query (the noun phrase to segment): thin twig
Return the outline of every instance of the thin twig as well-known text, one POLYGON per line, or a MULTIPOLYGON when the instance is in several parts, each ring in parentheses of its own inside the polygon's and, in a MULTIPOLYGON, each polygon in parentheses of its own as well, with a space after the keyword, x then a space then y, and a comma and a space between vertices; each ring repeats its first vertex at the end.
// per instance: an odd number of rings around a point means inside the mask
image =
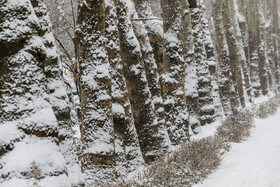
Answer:
POLYGON ((164 19, 160 18, 155 18, 157 17, 153 18, 143 18, 131 19, 131 21, 143 21, 154 20, 158 20, 162 21, 164 19))
POLYGON ((74 31, 76 28, 76 24, 75 15, 73 3, 73 0, 71 0, 72 16, 73 18, 74 31))
POLYGON ((67 50, 65 48, 63 44, 62 43, 54 33, 54 37, 55 39, 63 50, 66 55, 71 62, 71 57, 67 50))
MULTIPOLYGON (((73 19, 74 31, 75 34, 76 28, 76 18, 74 9, 73 0, 71 0, 72 15, 73 19)), ((78 58, 77 51, 77 47, 75 39, 74 38, 72 39, 74 44, 75 58, 77 59, 78 58)))
MULTIPOLYGON (((63 63, 68 67, 63 66, 65 67, 63 68, 70 69, 75 78, 77 82, 76 87, 77 92, 78 92, 80 98, 80 82, 76 72, 74 71, 76 70, 67 63, 63 63)), ((70 62, 72 61, 71 58, 71 56, 70 55, 61 42, 54 33, 54 37, 55 39, 61 47, 66 55, 70 62)))

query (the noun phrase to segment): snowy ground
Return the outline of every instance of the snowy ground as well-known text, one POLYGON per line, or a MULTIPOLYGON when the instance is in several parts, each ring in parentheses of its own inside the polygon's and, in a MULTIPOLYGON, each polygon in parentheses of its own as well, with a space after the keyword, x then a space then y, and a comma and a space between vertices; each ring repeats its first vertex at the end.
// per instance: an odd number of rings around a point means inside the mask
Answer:
POLYGON ((230 152, 225 156, 221 165, 217 171, 215 172, 205 180, 203 184, 195 185, 195 187, 280 187, 280 110, 278 110, 277 114, 264 120, 256 119, 255 124, 256 128, 254 128, 252 134, 245 142, 238 144, 233 144, 230 152))

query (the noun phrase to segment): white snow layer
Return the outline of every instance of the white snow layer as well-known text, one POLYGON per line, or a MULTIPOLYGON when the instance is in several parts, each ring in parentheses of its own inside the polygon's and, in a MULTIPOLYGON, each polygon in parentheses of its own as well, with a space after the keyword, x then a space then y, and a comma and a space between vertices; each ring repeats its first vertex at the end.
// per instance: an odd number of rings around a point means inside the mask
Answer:
POLYGON ((0 176, 8 176, 9 180, 3 181, 0 186, 31 186, 32 182, 34 166, 38 167, 39 176, 50 176, 40 180, 40 186, 48 186, 56 184, 56 186, 65 186, 67 181, 66 168, 66 163, 55 142, 51 141, 50 139, 44 138, 40 138, 32 136, 28 136, 20 142, 15 143, 13 151, 10 152, 3 156, 0 161, 3 165, 3 167, 0 171, 0 176), (25 175, 30 176, 30 180, 23 179, 21 174, 27 174, 25 175))
POLYGON ((228 154, 224 159, 220 168, 209 177, 203 184, 195 185, 195 187, 265 187, 280 187, 280 138, 279 134, 280 130, 280 111, 279 109, 276 115, 263 120, 259 119, 256 119, 256 127, 251 135, 246 142, 239 144, 233 144, 232 150, 228 154))

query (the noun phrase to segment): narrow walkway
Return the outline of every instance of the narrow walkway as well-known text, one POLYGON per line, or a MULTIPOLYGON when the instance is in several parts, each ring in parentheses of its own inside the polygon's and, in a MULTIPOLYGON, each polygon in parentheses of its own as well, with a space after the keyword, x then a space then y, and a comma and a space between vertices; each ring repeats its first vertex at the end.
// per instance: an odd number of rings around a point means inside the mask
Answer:
POLYGON ((255 121, 255 127, 250 137, 245 142, 238 144, 233 144, 230 152, 224 159, 219 169, 206 179, 203 184, 195 185, 195 187, 280 187, 280 110, 278 110, 277 114, 268 118, 263 120, 257 119, 255 121))

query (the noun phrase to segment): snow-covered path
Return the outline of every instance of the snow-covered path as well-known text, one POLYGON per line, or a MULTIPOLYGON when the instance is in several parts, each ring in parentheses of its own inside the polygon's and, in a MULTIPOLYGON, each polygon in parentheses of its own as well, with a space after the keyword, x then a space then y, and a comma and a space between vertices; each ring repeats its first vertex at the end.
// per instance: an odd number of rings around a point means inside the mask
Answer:
POLYGON ((263 120, 257 119, 255 121, 256 128, 254 128, 252 134, 245 142, 238 144, 234 144, 231 151, 229 153, 224 159, 219 169, 206 179, 203 184, 195 185, 195 187, 280 187, 280 111, 279 109, 276 115, 263 120))

